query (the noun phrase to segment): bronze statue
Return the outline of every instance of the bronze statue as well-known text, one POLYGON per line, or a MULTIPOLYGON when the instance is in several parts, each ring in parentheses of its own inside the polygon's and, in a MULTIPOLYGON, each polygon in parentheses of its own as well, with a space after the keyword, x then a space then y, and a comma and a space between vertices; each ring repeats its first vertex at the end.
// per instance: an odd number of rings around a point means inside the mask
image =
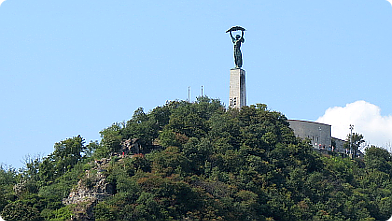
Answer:
POLYGON ((234 57, 236 68, 241 68, 243 63, 242 59, 242 55, 241 50, 240 48, 242 43, 244 43, 244 34, 245 28, 239 26, 235 26, 226 31, 227 32, 225 33, 230 32, 230 34, 232 41, 234 45, 234 57), (242 33, 242 35, 241 36, 237 34, 234 39, 232 32, 234 31, 241 31, 242 33))

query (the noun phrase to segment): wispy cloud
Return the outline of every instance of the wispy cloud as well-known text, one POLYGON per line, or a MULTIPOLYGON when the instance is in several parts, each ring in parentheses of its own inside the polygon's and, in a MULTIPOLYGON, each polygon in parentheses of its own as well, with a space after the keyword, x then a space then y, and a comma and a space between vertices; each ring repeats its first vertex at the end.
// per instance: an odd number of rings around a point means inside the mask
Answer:
MULTIPOLYGON (((392 7, 392 0, 387 0, 391 5, 392 7)), ((392 218, 391 217, 391 219, 392 219, 392 218)))
POLYGON ((380 107, 362 100, 347 104, 345 107, 332 107, 327 109, 324 115, 320 117, 315 121, 332 125, 332 136, 344 139, 350 132, 349 127, 350 123, 354 125, 354 132, 362 134, 364 136, 365 140, 372 144, 383 147, 391 146, 392 138, 392 115, 382 116, 380 107))
POLYGON ((1 5, 1 4, 6 0, 0 0, 0 7, 1 5))

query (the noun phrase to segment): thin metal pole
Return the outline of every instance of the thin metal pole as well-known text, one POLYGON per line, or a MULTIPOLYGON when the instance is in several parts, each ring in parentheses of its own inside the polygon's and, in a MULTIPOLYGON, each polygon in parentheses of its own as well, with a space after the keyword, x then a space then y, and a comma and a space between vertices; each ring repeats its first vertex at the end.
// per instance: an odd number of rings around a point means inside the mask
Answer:
POLYGON ((320 126, 319 129, 319 141, 318 139, 319 143, 319 147, 321 148, 322 147, 321 140, 321 132, 322 130, 320 126))
POLYGON ((353 126, 351 123, 349 128, 351 132, 350 133, 350 155, 352 155, 352 132, 354 128, 354 124, 353 126))
POLYGON ((188 102, 191 102, 190 98, 191 100, 191 88, 192 87, 188 86, 188 102))

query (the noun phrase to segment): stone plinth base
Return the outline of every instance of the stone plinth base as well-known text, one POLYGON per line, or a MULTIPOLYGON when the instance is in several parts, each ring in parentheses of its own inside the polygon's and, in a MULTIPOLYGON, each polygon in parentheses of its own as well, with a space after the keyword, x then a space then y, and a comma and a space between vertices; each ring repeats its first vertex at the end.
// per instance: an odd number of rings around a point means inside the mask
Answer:
POLYGON ((229 107, 234 108, 240 108, 244 106, 246 106, 246 93, 245 74, 245 70, 239 68, 235 68, 230 70, 230 82, 229 103, 229 107))

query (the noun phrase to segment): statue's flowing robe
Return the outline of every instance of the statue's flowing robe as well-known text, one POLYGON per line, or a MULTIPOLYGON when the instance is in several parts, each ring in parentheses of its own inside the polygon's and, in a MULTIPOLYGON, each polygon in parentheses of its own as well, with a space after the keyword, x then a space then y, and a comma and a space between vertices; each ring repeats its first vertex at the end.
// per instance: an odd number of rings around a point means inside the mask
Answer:
POLYGON ((243 61, 242 60, 242 53, 240 49, 241 45, 244 41, 244 39, 242 36, 239 40, 233 39, 234 47, 234 57, 236 68, 241 68, 242 66, 243 61))

